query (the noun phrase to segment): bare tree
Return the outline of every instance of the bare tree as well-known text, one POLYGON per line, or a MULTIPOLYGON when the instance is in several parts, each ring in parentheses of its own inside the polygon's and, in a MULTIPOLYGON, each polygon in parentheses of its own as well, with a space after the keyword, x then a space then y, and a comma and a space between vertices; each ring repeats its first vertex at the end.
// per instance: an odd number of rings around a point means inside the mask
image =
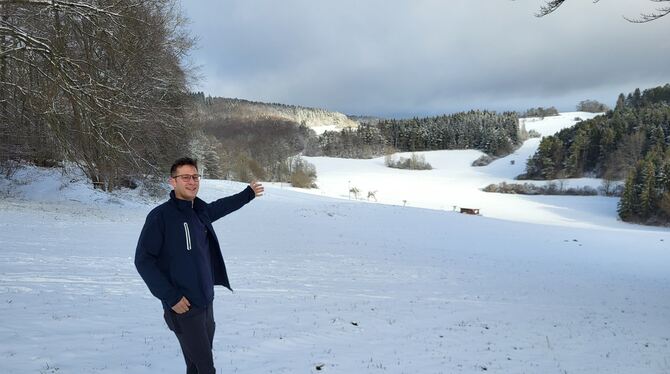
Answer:
POLYGON ((18 149, 13 145, 27 140, 31 148, 52 149, 53 156, 76 163, 91 179, 95 186, 109 190, 114 189, 121 179, 156 174, 174 155, 182 153, 188 146, 187 131, 183 123, 188 72, 180 61, 194 43, 184 30, 185 21, 176 10, 176 0, 119 0, 112 2, 97 0, 0 0, 0 142, 3 158, 33 158, 36 149, 18 149))
MULTIPOLYGON (((640 14, 639 18, 633 18, 623 17, 630 22, 637 23, 644 23, 656 20, 669 14, 670 12, 670 5, 665 5, 658 7, 655 12, 651 13, 644 13, 640 14)), ((538 17, 542 17, 547 15, 553 12, 559 8, 566 0, 552 0, 550 1, 546 1, 545 5, 541 7, 539 11, 536 15, 538 17)), ((670 0, 649 0, 657 3, 666 3, 670 2, 670 0)), ((599 2, 599 0, 592 0, 593 4, 599 2)))

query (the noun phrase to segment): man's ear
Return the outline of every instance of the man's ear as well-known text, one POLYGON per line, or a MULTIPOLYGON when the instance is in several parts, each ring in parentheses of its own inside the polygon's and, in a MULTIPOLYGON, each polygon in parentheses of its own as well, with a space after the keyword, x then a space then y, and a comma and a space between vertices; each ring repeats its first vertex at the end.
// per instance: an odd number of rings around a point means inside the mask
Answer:
POLYGON ((169 183, 174 189, 176 186, 176 182, 174 178, 170 177, 169 179, 169 183))

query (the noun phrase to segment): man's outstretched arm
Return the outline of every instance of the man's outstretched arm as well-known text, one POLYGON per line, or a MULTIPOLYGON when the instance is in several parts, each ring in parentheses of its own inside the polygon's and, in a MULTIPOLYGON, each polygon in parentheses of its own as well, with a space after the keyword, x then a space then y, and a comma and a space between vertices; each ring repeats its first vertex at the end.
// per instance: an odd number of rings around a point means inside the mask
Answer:
POLYGON ((220 199, 208 204, 209 215, 212 223, 220 218, 237 210, 252 200, 256 197, 264 196, 264 188, 260 182, 252 181, 244 190, 237 194, 220 199))

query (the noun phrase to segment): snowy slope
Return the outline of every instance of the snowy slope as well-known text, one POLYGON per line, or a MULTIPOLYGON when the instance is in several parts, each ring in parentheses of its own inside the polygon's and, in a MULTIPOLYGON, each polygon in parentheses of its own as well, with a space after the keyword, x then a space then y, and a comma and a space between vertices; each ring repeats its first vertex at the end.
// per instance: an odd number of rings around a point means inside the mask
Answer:
MULTIPOLYGON (((450 173, 419 184, 407 207, 350 201, 334 186, 331 192, 339 198, 301 193, 285 188, 269 187, 265 196, 216 223, 235 294, 218 287, 214 308, 218 326, 214 346, 217 372, 258 373, 315 373, 319 363, 325 373, 670 373, 670 297, 670 230, 619 223, 606 208, 587 213, 583 207, 596 207, 601 198, 576 197, 525 199, 528 211, 501 209, 502 218, 489 218, 489 208, 506 206, 505 195, 489 194, 491 201, 472 195, 481 183, 470 181, 480 172, 482 181, 507 175, 471 170, 466 160, 478 155, 468 150, 462 158, 438 153, 432 161, 451 168, 450 173), (457 193, 482 207, 484 216, 468 216, 451 212, 446 200, 457 193), (431 199, 445 199, 445 210, 409 207, 411 202, 431 199), (549 224, 528 223, 528 213, 549 224), (437 184, 450 178, 442 191, 437 184)), ((82 183, 42 170, 26 170, 11 181, 0 181, 0 189, 12 191, 0 200, 0 314, 0 373, 182 373, 183 363, 176 340, 162 320, 160 303, 151 296, 132 266, 135 244, 145 216, 154 205, 125 193, 110 197, 89 189, 82 183)), ((400 189, 412 177, 397 181, 375 168, 374 160, 340 165, 333 160, 324 160, 332 172, 347 178, 354 169, 386 179, 384 186, 400 189)), ((207 201, 242 190, 244 184, 222 181, 203 181, 200 196, 207 201)), ((319 169, 320 177, 330 174, 319 169)))
MULTIPOLYGON (((523 222, 580 227, 596 227, 617 229, 629 229, 630 225, 618 221, 616 214, 618 198, 602 197, 535 196, 492 194, 480 190, 493 182, 524 183, 513 179, 525 171, 525 162, 537 149, 540 139, 536 138, 527 141, 514 153, 483 167, 471 167, 471 163, 482 155, 480 151, 472 150, 418 152, 433 166, 433 170, 404 170, 392 169, 385 166, 383 157, 367 160, 358 160, 322 157, 304 157, 317 167, 319 189, 310 190, 294 189, 302 192, 345 199, 354 199, 349 190, 355 186, 361 193, 358 199, 367 200, 368 192, 374 192, 379 203, 453 211, 459 207, 478 208, 483 216, 523 222)), ((533 129, 544 135, 552 134, 561 129, 576 124, 575 117, 585 119, 595 117, 592 113, 572 112, 543 119, 527 119, 525 125, 528 130, 533 129)), ((601 180, 592 178, 556 180, 566 188, 589 186, 596 188, 601 185, 601 180)), ((524 181, 541 185, 549 182, 539 181, 524 181)), ((401 153, 400 156, 409 157, 410 153, 401 153)))

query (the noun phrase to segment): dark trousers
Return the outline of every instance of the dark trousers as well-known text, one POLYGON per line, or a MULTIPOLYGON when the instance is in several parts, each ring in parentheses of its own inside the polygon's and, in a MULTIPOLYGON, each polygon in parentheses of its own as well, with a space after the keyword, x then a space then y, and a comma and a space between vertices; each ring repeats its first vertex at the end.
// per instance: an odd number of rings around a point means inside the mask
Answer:
POLYGON ((215 329, 215 323, 213 317, 212 303, 204 308, 193 307, 187 312, 182 314, 178 314, 169 309, 164 312, 164 318, 170 330, 174 332, 180 344, 187 368, 186 374, 215 374, 215 368, 213 363, 212 346, 215 329))

